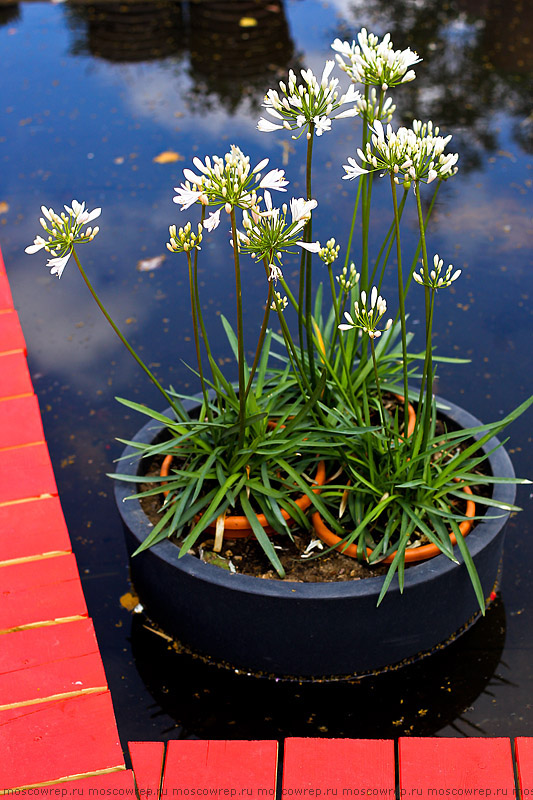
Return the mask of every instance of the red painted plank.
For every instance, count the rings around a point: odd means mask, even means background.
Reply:
[[[215,799],[231,797],[264,798],[275,798],[277,758],[277,741],[223,741],[175,740],[168,742],[163,783],[163,792],[167,792],[169,796],[190,796],[192,789],[197,796],[208,796]]]
[[[136,796],[133,771],[129,770],[122,770],[64,782],[62,782],[26,791],[17,792],[16,798],[31,798],[35,800],[50,800],[50,798],[62,798],[62,800],[87,800],[91,797],[130,797],[135,800]]]
[[[128,745],[137,788],[140,796],[158,798],[160,790],[163,770],[165,751],[165,746],[163,742],[130,742]]]
[[[0,710],[20,704],[44,702],[60,695],[81,693],[97,689],[101,692],[107,690],[107,683],[91,619],[84,619],[63,624],[35,628],[8,634],[3,637],[0,644]]]
[[[10,311],[0,312],[0,353],[5,353],[21,351],[26,355],[26,346],[24,338],[17,314],[14,310]]]
[[[0,311],[6,310],[14,308],[14,304],[8,280],[6,273],[0,270]]]
[[[0,712],[0,789],[7,789],[31,786],[123,766],[123,760],[109,692],[62,700]]]
[[[325,797],[329,796],[354,797],[377,796],[394,800],[395,796],[395,765],[394,744],[393,740],[314,739],[303,738],[285,739],[283,767],[283,786],[282,797],[290,800],[296,797]]]
[[[68,554],[45,559],[0,567],[0,631],[4,631],[44,623],[55,620],[87,615],[87,611],[74,556]]]
[[[533,737],[520,737],[515,740],[515,755],[517,767],[518,780],[520,791],[520,796],[526,800],[530,800],[533,794]]]
[[[45,439],[38,402],[35,394],[24,397],[0,400],[0,449],[6,449],[44,441]]]
[[[38,444],[0,452],[0,504],[35,497],[39,497],[45,494],[57,495],[57,488],[48,450],[46,444]]]
[[[509,739],[497,738],[471,738],[465,739],[449,738],[400,738],[399,743],[400,797],[433,798],[437,796],[470,796],[477,799],[481,798],[501,796],[514,797],[514,777],[511,747]]]
[[[5,506],[0,506],[0,565],[4,562],[17,559],[29,558],[50,553],[67,553],[71,551],[71,546],[68,532],[58,496],[15,503]]]
[[[21,352],[8,354],[0,354],[0,398],[14,397],[34,393],[25,355]]]

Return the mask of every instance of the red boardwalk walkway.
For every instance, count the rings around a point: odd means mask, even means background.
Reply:
[[[513,798],[519,790],[524,799],[533,794],[533,738],[516,739],[514,757],[509,739],[400,739],[397,754],[393,741],[333,739],[286,739],[281,763],[276,741],[213,741],[185,740],[129,744],[133,770],[126,770],[118,736],[112,704],[91,620],[88,615],[61,508],[38,408],[26,361],[26,347],[0,253],[0,795],[75,798],[131,796],[141,798],[175,797],[250,798],[398,798]]]

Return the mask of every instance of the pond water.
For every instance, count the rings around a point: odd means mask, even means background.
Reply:
[[[74,197],[102,210],[98,239],[81,253],[85,267],[118,323],[162,381],[182,391],[197,390],[186,365],[194,361],[185,264],[165,251],[169,224],[186,221],[171,198],[193,156],[225,152],[234,141],[256,162],[265,156],[288,173],[295,194],[302,193],[305,142],[256,130],[263,93],[292,68],[310,67],[319,75],[334,37],[352,39],[363,25],[381,35],[390,30],[395,47],[413,47],[423,58],[415,81],[395,91],[396,122],[430,118],[454,136],[452,150],[460,153],[460,174],[442,188],[430,231],[432,249],[464,272],[455,287],[439,295],[435,341],[439,354],[470,357],[473,365],[440,368],[437,391],[488,422],[508,412],[531,393],[532,348],[531,137],[532,8],[519,0],[399,0],[393,4],[380,0],[243,0],[235,2],[0,2],[0,51],[4,77],[0,90],[1,129],[0,242],[28,346],[30,368],[41,406],[48,443],[90,613],[94,620],[123,742],[173,737],[280,738],[291,735],[384,737],[411,734],[457,736],[533,735],[533,539],[532,491],[522,486],[517,501],[525,510],[509,522],[501,594],[483,621],[446,651],[406,670],[353,684],[290,684],[237,675],[177,653],[119,603],[129,590],[127,560],[110,481],[106,477],[122,447],[114,439],[131,437],[142,422],[114,401],[117,395],[161,407],[160,399],[113,336],[70,263],[60,283],[49,274],[40,255],[29,257],[23,251],[37,233],[41,204],[59,209]],[[334,235],[343,246],[355,186],[341,181],[341,166],[355,149],[357,123],[346,118],[318,140],[315,149],[320,202],[314,230],[322,241]],[[234,302],[226,234],[221,227],[202,249],[201,274],[208,327],[216,341],[216,358],[233,368],[220,332],[220,312],[232,317]],[[509,428],[509,447],[518,475],[533,477],[531,411]],[[245,268],[247,329],[251,329],[265,297],[264,279],[251,262]],[[412,329],[420,336],[423,308],[410,293]],[[375,206],[389,209],[385,185],[375,181]],[[143,272],[138,262],[167,254],[159,268]]]

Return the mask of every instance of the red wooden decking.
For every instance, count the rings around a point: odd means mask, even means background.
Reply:
[[[522,737],[513,744],[505,738],[484,739],[406,738],[394,741],[334,739],[286,739],[281,755],[276,741],[215,741],[183,740],[129,744],[133,771],[125,768],[110,696],[91,620],[88,615],[60,503],[26,360],[26,347],[0,253],[0,795],[75,798],[83,797],[194,798],[285,798],[367,798],[513,798],[519,790],[524,800],[533,794],[533,739]]]

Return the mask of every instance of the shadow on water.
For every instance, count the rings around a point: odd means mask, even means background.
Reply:
[[[483,618],[456,641],[429,658],[390,672],[352,682],[293,682],[255,677],[205,663],[199,658],[176,651],[178,647],[156,634],[143,614],[133,614],[131,640],[135,664],[146,686],[163,713],[175,720],[181,736],[219,738],[282,738],[289,736],[321,736],[363,738],[431,735],[446,725],[452,724],[459,735],[484,735],[483,727],[461,718],[462,713],[483,693],[490,694],[492,687],[505,682],[506,665],[501,661],[506,625],[504,604],[498,599]]]

